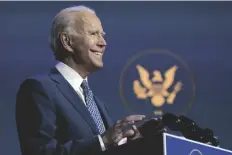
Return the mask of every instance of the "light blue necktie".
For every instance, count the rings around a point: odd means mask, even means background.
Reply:
[[[85,96],[86,106],[90,113],[97,127],[100,134],[104,133],[105,131],[104,123],[103,122],[99,111],[95,101],[94,102],[93,94],[89,86],[87,81],[85,80],[84,79],[81,85],[82,88],[84,92]]]

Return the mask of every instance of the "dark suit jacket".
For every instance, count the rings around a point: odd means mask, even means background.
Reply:
[[[46,75],[29,78],[24,81],[21,85],[17,95],[16,110],[16,120],[22,155],[84,155],[95,154],[102,152],[99,140],[97,136],[98,132],[93,120],[90,114],[82,101],[71,86],[56,69],[53,69],[51,73]],[[106,128],[113,125],[105,104],[101,102],[95,97],[94,97],[102,116]]]

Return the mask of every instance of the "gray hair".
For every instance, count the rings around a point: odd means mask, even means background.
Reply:
[[[77,6],[70,7],[63,9],[54,17],[52,25],[49,39],[50,43],[50,46],[53,51],[54,54],[56,55],[59,49],[59,40],[60,34],[61,32],[65,32],[69,35],[75,35],[76,33],[76,32],[73,28],[73,24],[76,22],[71,18],[73,17],[67,16],[67,13],[74,12],[78,12],[87,11],[92,13],[95,14],[95,11],[92,9],[88,7],[81,5]]]

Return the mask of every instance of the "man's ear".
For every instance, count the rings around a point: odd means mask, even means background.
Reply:
[[[67,33],[63,32],[59,35],[61,36],[59,37],[61,42],[63,46],[63,48],[64,48],[68,51],[72,53],[74,52],[72,47],[71,44],[71,38]]]

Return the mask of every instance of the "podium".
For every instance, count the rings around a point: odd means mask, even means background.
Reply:
[[[232,155],[232,151],[224,149],[206,144],[202,143],[187,139],[183,137],[180,137],[165,133],[163,135],[163,143],[164,155]]]
[[[232,155],[232,151],[216,147],[191,140],[181,137],[166,133],[162,133],[162,134],[147,137],[128,142],[129,143],[114,148],[108,149],[108,150],[104,152],[108,155]]]

